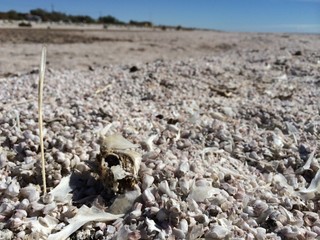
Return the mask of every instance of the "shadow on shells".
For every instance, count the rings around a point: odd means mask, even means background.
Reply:
[[[72,203],[78,207],[84,204],[90,207],[96,201],[104,207],[115,213],[124,213],[130,209],[134,201],[140,194],[140,190],[137,186],[138,180],[138,174],[141,162],[141,157],[137,152],[128,149],[136,148],[138,146],[131,143],[120,135],[114,135],[107,137],[101,137],[99,142],[100,146],[100,154],[98,154],[96,161],[87,161],[86,164],[90,167],[81,171],[73,172],[70,176],[68,185],[72,194]]]
[[[90,207],[96,199],[103,199],[104,206],[110,206],[115,198],[115,194],[105,190],[103,185],[99,179],[97,179],[88,172],[82,173],[78,172],[76,173],[72,173],[70,177],[70,185],[72,193],[72,199],[73,205],[79,207],[84,204]]]

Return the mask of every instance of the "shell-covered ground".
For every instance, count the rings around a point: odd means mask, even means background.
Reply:
[[[43,113],[45,134],[44,139],[48,195],[42,197],[42,188],[38,124],[37,90],[38,73],[29,73],[0,79],[0,239],[45,239],[49,236],[75,224],[77,216],[84,211],[89,220],[80,219],[83,223],[78,230],[70,234],[69,239],[320,239],[320,173],[318,153],[320,114],[320,51],[316,38],[311,39],[318,48],[308,47],[306,35],[290,39],[288,34],[270,47],[267,42],[259,47],[228,50],[219,54],[181,60],[160,60],[132,65],[108,65],[87,71],[55,69],[49,68],[45,76]],[[139,147],[134,149],[142,158],[135,190],[111,195],[101,180],[97,158],[100,153],[100,134],[107,136],[119,134]],[[70,193],[59,199],[50,191],[60,183],[62,179],[67,179]],[[115,220],[111,215],[103,218],[105,212],[122,215]],[[263,36],[255,40],[263,42]],[[281,41],[289,45],[284,47]]]

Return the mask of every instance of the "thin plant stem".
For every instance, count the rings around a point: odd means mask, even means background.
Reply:
[[[40,141],[41,157],[42,173],[43,189],[43,193],[46,194],[46,180],[45,163],[44,152],[43,133],[43,117],[42,119],[43,112],[42,108],[43,98],[43,85],[45,73],[46,61],[46,48],[44,45],[42,49],[39,77],[38,94],[38,115],[39,129]]]

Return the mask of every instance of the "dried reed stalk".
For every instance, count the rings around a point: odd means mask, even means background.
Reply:
[[[46,179],[45,164],[44,153],[43,134],[43,121],[42,117],[43,111],[42,112],[43,94],[43,83],[45,74],[46,60],[46,48],[47,47],[43,46],[42,50],[40,68],[39,75],[38,94],[38,113],[39,131],[40,139],[41,159],[42,171],[43,189],[43,193],[46,194]]]

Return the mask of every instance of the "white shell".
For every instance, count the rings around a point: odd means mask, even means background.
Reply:
[[[123,179],[128,175],[126,171],[124,171],[124,169],[119,165],[115,165],[117,166],[113,166],[112,165],[111,170],[113,174],[114,180],[118,181],[119,180]]]
[[[5,152],[1,152],[0,155],[0,169],[4,168],[7,164],[8,161],[7,156]]]
[[[43,203],[48,204],[52,203],[54,199],[54,196],[50,193],[46,193],[48,194],[45,194],[42,198]]]
[[[199,206],[195,200],[190,198],[189,200],[188,198],[188,209],[189,207],[190,211],[197,212],[197,211],[201,212],[199,208]]]
[[[150,188],[148,188],[144,190],[142,194],[142,197],[144,201],[148,204],[152,204],[155,200],[155,198],[153,194],[152,193]]]
[[[195,186],[191,191],[188,196],[187,199],[191,199],[197,202],[203,202],[207,199],[209,199],[213,197],[213,196],[221,193],[220,189],[211,187],[209,186]]]
[[[194,224],[189,234],[188,235],[188,239],[197,239],[201,236],[203,235],[204,229],[203,231],[203,226],[202,224],[196,225]]]
[[[150,232],[151,232],[155,231],[160,233],[162,231],[158,228],[157,228],[155,223],[154,220],[150,219],[147,217],[146,217],[145,221],[147,225],[149,233]]]
[[[177,199],[177,196],[170,188],[167,181],[165,180],[161,182],[160,182],[159,186],[159,190],[164,193],[168,195],[168,196],[172,198]]]
[[[188,162],[187,161],[183,161],[180,163],[179,170],[180,172],[184,174],[185,174],[190,170],[190,166]]]
[[[173,228],[172,230],[172,234],[177,238],[175,239],[184,239],[186,238],[185,233],[181,230],[177,228]]]
[[[66,239],[74,232],[82,226],[88,222],[95,221],[112,221],[122,217],[123,215],[124,214],[116,215],[111,214],[103,211],[102,210],[95,207],[88,208],[85,204],[78,211],[76,216],[69,220],[69,224],[65,227],[59,232],[52,234],[48,237],[48,240],[62,239]]]
[[[34,212],[44,210],[42,209],[46,206],[45,205],[38,202],[38,201],[34,201],[30,203],[31,208]]]
[[[308,159],[302,168],[297,171],[301,172],[299,171],[304,172],[302,171],[306,170],[310,169],[311,165],[318,165],[318,162],[314,157],[315,154],[317,149],[317,144],[315,148],[309,156]]]
[[[17,209],[14,215],[16,218],[22,219],[26,217],[27,217],[27,212],[25,210],[21,209]]]
[[[130,217],[134,219],[140,217],[142,213],[141,208],[142,210],[142,205],[141,203],[137,203],[137,205],[136,205],[134,210],[130,213]]]
[[[180,178],[179,181],[179,186],[183,194],[185,194],[185,195],[189,193],[190,185],[189,179],[188,181],[186,178]]]
[[[36,186],[32,184],[30,184],[26,187],[21,189],[20,191],[23,197],[27,198],[31,203],[39,200],[40,199],[39,186]]]
[[[106,137],[103,137],[101,146],[107,150],[123,150],[132,148],[136,148],[139,146],[135,144],[133,144],[122,136],[122,135],[117,134]]]
[[[5,192],[8,195],[12,197],[14,197],[18,196],[20,190],[20,186],[16,179],[17,178],[13,178],[11,182],[7,188]]]
[[[153,141],[158,137],[158,134],[153,135],[149,136],[146,140],[142,141],[141,144],[143,146],[147,152],[150,152],[154,151],[154,145]]]
[[[147,174],[143,176],[142,184],[142,188],[143,190],[148,188],[152,186],[150,185],[152,185],[154,181],[154,177],[150,175]]]
[[[10,221],[10,225],[13,226],[11,227],[15,229],[19,227],[24,224],[24,222],[21,218],[15,217],[14,218],[10,218],[9,223]]]
[[[300,191],[301,194],[307,199],[313,199],[315,196],[315,194],[320,192],[320,169],[319,169],[316,174],[315,176],[312,180],[308,188]]]
[[[17,233],[16,237],[19,239],[26,239],[25,236],[26,236],[26,232],[24,231],[19,231],[21,232]]]
[[[183,233],[187,234],[188,232],[188,223],[186,219],[181,219],[179,223],[179,228]]]
[[[229,234],[230,230],[224,227],[219,225],[215,225],[212,229],[211,228],[207,234],[206,232],[205,239],[224,239]]]
[[[57,206],[55,202],[52,202],[52,203],[45,205],[44,209],[43,207],[43,212],[44,214],[48,214],[52,212],[56,209]]]
[[[18,206],[19,210],[20,209],[26,210],[28,207],[30,203],[30,201],[26,198],[22,200]]]
[[[256,200],[253,205],[253,210],[255,215],[258,216],[260,215],[268,209],[268,204],[265,202],[260,200]]]
[[[72,188],[70,186],[70,181],[71,175],[69,175],[67,176],[62,178],[59,184],[52,190],[51,189],[50,195],[53,196],[55,201],[61,202],[68,201],[70,200],[72,196],[69,194],[72,190]]]

